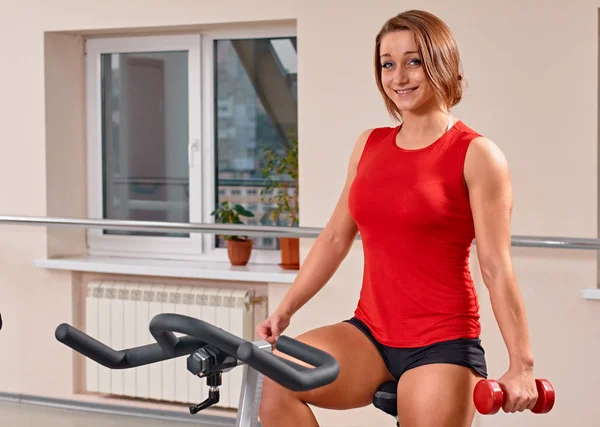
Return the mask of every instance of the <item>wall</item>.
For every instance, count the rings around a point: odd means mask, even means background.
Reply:
[[[57,197],[65,197],[67,179],[81,173],[74,164],[83,157],[76,132],[65,137],[70,148],[61,160],[53,154],[61,135],[55,121],[75,122],[82,118],[78,109],[57,116],[51,114],[58,105],[46,105],[45,74],[53,71],[45,66],[44,31],[84,32],[287,19],[298,20],[299,117],[302,226],[324,226],[343,185],[349,153],[358,134],[366,128],[390,123],[372,79],[372,41],[384,19],[406,8],[425,8],[441,16],[451,25],[460,45],[468,88],[455,115],[496,142],[504,151],[510,164],[515,196],[512,234],[597,237],[597,162],[598,0],[505,2],[424,0],[399,2],[387,0],[359,1],[280,0],[201,2],[189,0],[159,1],[73,0],[2,2],[0,50],[4,59],[0,77],[2,131],[0,165],[0,213],[20,215],[82,215],[85,187],[75,188],[75,197],[58,209]],[[600,417],[595,388],[600,374],[596,356],[600,350],[600,302],[581,299],[580,288],[596,286],[596,254],[573,251],[515,248],[512,256],[527,307],[538,376],[549,378],[557,387],[558,401],[551,415],[519,414],[477,418],[481,427],[516,426],[596,426]],[[0,391],[63,397],[72,397],[71,354],[54,340],[53,331],[60,322],[72,320],[72,275],[34,269],[31,262],[38,257],[81,251],[81,234],[59,251],[56,236],[42,228],[0,226],[0,307],[6,325],[0,333],[3,350],[0,354]],[[358,242],[329,285],[293,319],[289,335],[351,316],[360,287],[362,252]],[[484,340],[491,377],[499,377],[507,366],[507,357],[474,256],[473,267],[480,296]],[[366,426],[393,425],[392,420],[369,407],[351,412],[317,411],[322,426]],[[272,307],[284,293],[287,287],[274,284],[269,287]],[[70,166],[57,178],[59,162]],[[303,241],[303,254],[309,250],[311,241]],[[80,64],[65,64],[73,73]],[[75,95],[72,105],[83,104]]]

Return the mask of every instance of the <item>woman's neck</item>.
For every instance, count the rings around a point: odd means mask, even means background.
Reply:
[[[401,132],[407,137],[411,139],[418,139],[434,135],[440,136],[447,131],[454,121],[451,115],[448,111],[439,110],[437,111],[422,115],[407,113],[403,114],[403,122]]]
[[[426,114],[404,113],[402,126],[396,137],[396,142],[397,146],[407,149],[417,149],[422,148],[437,140],[446,133],[455,121],[448,111],[444,110],[435,110]]]

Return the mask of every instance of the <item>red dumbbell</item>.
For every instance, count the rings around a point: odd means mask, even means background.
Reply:
[[[488,415],[497,413],[506,401],[506,395],[496,380],[481,380],[476,385],[473,396],[475,405],[479,413]],[[555,392],[550,382],[544,379],[535,379],[538,394],[538,398],[535,405],[531,410],[533,413],[540,414],[546,413],[550,411],[554,405],[555,399]]]

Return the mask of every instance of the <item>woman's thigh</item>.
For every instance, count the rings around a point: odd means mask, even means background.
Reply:
[[[420,366],[407,371],[400,377],[397,394],[399,423],[403,427],[471,427],[475,411],[472,395],[475,385],[482,377],[471,369],[459,365],[436,363]]]
[[[368,405],[372,402],[375,392],[382,383],[392,378],[380,354],[368,337],[353,325],[343,322],[312,330],[295,338],[300,341],[320,349],[330,354],[338,361],[340,368],[339,375],[333,383],[305,392],[293,392],[265,377],[263,394],[264,398],[272,398],[276,396],[280,398],[292,397],[314,406],[331,409],[346,409],[360,407]],[[287,355],[274,351],[277,355],[299,362]]]

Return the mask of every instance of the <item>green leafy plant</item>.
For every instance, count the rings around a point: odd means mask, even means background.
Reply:
[[[254,214],[238,204],[230,205],[229,201],[224,201],[210,214],[215,217],[215,223],[232,224],[244,224],[240,217],[254,217]],[[226,240],[243,241],[248,240],[248,236],[230,235],[232,236],[221,236]]]
[[[265,187],[262,189],[260,194],[263,202],[271,203],[276,206],[270,215],[276,224],[281,216],[288,217],[291,226],[297,226],[299,219],[298,190],[298,140],[296,132],[293,129],[289,134],[289,144],[284,147],[283,153],[279,154],[270,148],[265,147],[264,152],[266,163],[265,167],[261,168],[261,172],[266,181]]]

